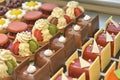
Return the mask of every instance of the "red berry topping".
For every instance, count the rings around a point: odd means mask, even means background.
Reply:
[[[42,32],[39,30],[37,28],[34,32],[34,35],[38,41],[42,41],[43,37],[42,39]]]

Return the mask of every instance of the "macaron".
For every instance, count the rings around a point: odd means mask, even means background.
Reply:
[[[27,12],[24,16],[24,18],[25,22],[30,26],[28,27],[32,27],[34,25],[35,21],[41,18],[42,16],[42,12],[38,11],[29,11],[31,12]]]
[[[27,20],[36,20],[42,17],[42,12],[38,11],[29,11],[31,12],[27,12],[24,16],[24,19]]]
[[[42,4],[42,6],[40,8],[43,13],[43,17],[45,17],[45,18],[49,16],[54,8],[57,7],[58,7],[58,5],[53,3],[46,3]]]
[[[3,34],[0,34],[0,47],[2,47],[8,42],[8,38],[7,35]]]
[[[9,34],[8,32],[8,36],[10,39],[14,39],[17,33],[20,32],[27,30],[28,26],[26,23],[18,21],[16,21],[11,23],[8,25],[8,29],[7,27]]]
[[[5,5],[5,0],[0,0],[0,5]]]

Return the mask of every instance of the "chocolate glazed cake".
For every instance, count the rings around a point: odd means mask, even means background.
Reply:
[[[39,59],[41,63],[42,59],[43,60],[47,62],[49,62],[50,67],[49,65],[50,70],[50,74],[51,76],[55,73],[56,73],[58,69],[60,69],[63,65],[64,67],[65,57],[65,53],[63,48],[53,49],[55,48],[51,47],[50,43],[47,43],[47,44],[40,48],[36,53],[36,59]]]
[[[76,49],[77,47],[75,41],[74,43],[75,39],[74,41],[74,36],[73,35],[69,36],[66,36],[65,34],[64,38],[66,39],[65,42],[61,42],[59,41],[62,35],[60,34],[62,33],[60,33],[56,34],[52,39],[51,37],[50,44],[51,42],[51,47],[55,49],[62,48],[64,48],[65,54],[65,59],[68,59]],[[71,45],[72,45],[72,46],[71,47]]]
[[[76,44],[77,48],[81,48],[84,43],[88,40],[88,30],[87,25],[81,26],[83,25],[77,24],[72,23],[70,24],[66,27],[64,33],[65,31],[65,35],[66,37],[73,36],[75,40],[74,43]],[[77,29],[76,30],[76,28],[77,28]]]
[[[29,59],[30,58],[25,59],[15,70],[14,76],[14,80],[49,80],[50,78],[50,74],[49,76],[50,71],[49,70],[49,66],[48,62],[47,62],[43,60],[41,60],[35,56],[36,57],[34,63],[35,68],[36,66],[36,71],[32,73],[28,73],[27,70],[30,64]]]
[[[78,20],[77,20],[77,24],[81,25],[86,26],[86,25],[88,26],[88,32],[89,32],[89,36],[91,36],[91,37],[94,36],[94,33],[96,33],[99,28],[99,16],[98,15],[95,17],[94,18],[91,18],[90,16],[88,20],[85,20],[85,18],[86,16],[81,16],[81,17],[77,18]],[[88,16],[88,15],[87,15]]]

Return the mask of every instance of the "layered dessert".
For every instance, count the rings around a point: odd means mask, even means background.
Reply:
[[[120,48],[120,46],[118,42],[119,38],[120,40],[120,36],[119,32],[116,36],[114,33],[111,34],[106,31],[106,32],[101,29],[95,34],[95,38],[98,44],[104,47],[110,42],[111,48],[111,57],[115,57],[118,52]]]
[[[10,20],[9,19],[1,18],[0,19],[0,33],[6,33],[7,32],[7,28],[10,22]]]
[[[13,80],[13,75],[15,67],[16,69],[17,64],[16,60],[14,56],[12,56],[12,52],[8,50],[4,49],[0,49],[0,72],[1,76],[0,74],[0,80]]]
[[[73,1],[69,1],[65,7],[66,16],[67,14],[70,18],[70,19],[74,20],[78,17],[83,13],[84,13],[84,8],[80,6],[79,2]]]
[[[50,23],[56,25],[59,30],[64,29],[67,25],[68,24],[72,21],[71,20],[69,16],[65,15],[65,11],[61,8],[58,7],[54,8],[51,14],[47,19]]]
[[[23,9],[28,11],[39,10],[42,4],[40,3],[42,2],[34,1],[28,1],[30,2],[26,2],[22,3],[22,7]]]
[[[39,46],[37,42],[32,38],[32,34],[30,32],[26,31],[26,32],[17,33],[16,37],[12,45],[13,56],[14,55],[16,57],[17,61],[21,61],[20,62],[24,60],[26,57],[30,57],[31,59],[31,61],[34,57],[34,53],[38,48]]]
[[[0,48],[5,49],[7,49],[9,46],[10,42],[7,35],[3,34],[0,34]]]
[[[50,75],[52,76],[58,69],[64,65],[65,59],[65,53],[63,48],[55,49],[53,47],[52,48],[50,43],[49,43],[48,43],[42,47],[36,52],[37,58],[41,59],[40,60],[44,59],[45,61],[49,62],[50,68]]]
[[[21,9],[13,9],[9,10],[8,12],[6,12],[5,16],[12,21],[18,20],[16,21],[22,21],[23,17],[26,13],[26,11]]]
[[[54,8],[58,7],[58,5],[53,3],[43,3],[40,8],[40,9],[43,13],[43,18],[46,18],[50,15]]]
[[[78,24],[84,26],[86,26],[87,24],[89,36],[94,36],[94,33],[97,32],[98,28],[99,30],[99,17],[97,16],[93,17],[93,18],[88,15],[85,15],[85,16],[78,18],[77,23]]]
[[[65,52],[65,57],[67,60],[69,56],[70,57],[72,53],[76,50],[77,46],[76,48],[76,43],[73,41],[75,41],[73,36],[67,36],[67,37],[63,35],[60,34],[62,33],[60,33],[56,34],[52,39],[51,37],[50,44],[51,42],[51,47],[55,49],[56,50],[60,48],[64,48]],[[72,45],[72,46],[71,47],[71,45]]]
[[[120,31],[120,25],[112,19],[112,15],[111,17],[109,17],[105,24],[105,30],[109,32],[110,34],[114,33],[115,35],[119,33]]]
[[[11,22],[8,26],[7,31],[8,29],[8,37],[11,39],[15,39],[17,33],[24,31],[26,31],[28,27],[29,26],[25,23],[20,21],[14,21],[16,22]]]
[[[49,26],[49,22],[45,19],[40,19],[36,21],[34,26],[33,27],[32,31],[32,35],[35,40],[39,42],[40,45],[44,45],[45,43],[49,41],[52,36],[50,33],[49,28],[48,30]],[[53,31],[54,31],[54,29],[50,29]]]
[[[32,64],[29,62],[30,60],[31,59],[27,58],[15,69],[14,77],[15,75],[14,79],[17,80],[49,80],[50,78],[50,73],[49,75],[50,71],[49,68],[49,64],[46,62],[42,60],[43,61],[35,60]]]
[[[42,16],[42,12],[38,11],[29,11],[31,12],[27,12],[24,16],[24,19],[26,23],[27,23],[29,28],[32,28],[36,20],[40,19]]]
[[[95,40],[91,39],[83,45],[82,50],[82,54],[83,58],[87,60],[91,59],[93,62],[99,55],[100,59],[100,62],[101,64],[100,63],[101,71],[103,71],[109,63],[110,62],[111,54],[110,43],[108,44],[104,47],[97,44]]]
[[[65,64],[66,64],[67,69],[68,73],[68,75],[72,77],[77,78],[83,74],[84,72],[86,76],[86,80],[98,80],[99,78],[100,72],[100,68],[99,57],[96,58],[95,61],[90,60],[92,59],[86,60],[81,57],[78,57],[78,55],[77,50],[74,54],[73,52],[73,55],[69,58],[68,59]]]
[[[17,8],[21,7],[22,4],[24,0],[6,0],[6,6],[10,8]]]
[[[68,36],[66,37],[70,36],[74,36],[75,42],[77,46],[77,48],[81,48],[84,43],[88,40],[88,28],[85,26],[83,26],[76,24],[71,23],[71,24],[66,27],[65,30],[65,36]]]

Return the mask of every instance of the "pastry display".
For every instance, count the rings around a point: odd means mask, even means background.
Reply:
[[[0,49],[0,72],[1,76],[0,74],[0,80],[13,80],[13,75],[15,67],[16,69],[17,64],[16,60],[14,56],[12,56],[12,52],[8,50],[4,49]]]
[[[34,1],[30,0],[32,1],[22,3],[22,8],[25,10],[30,11],[35,10],[39,10],[42,4],[43,3],[36,1]]]
[[[31,28],[32,26],[33,28],[33,26],[35,22],[36,21],[42,17],[42,12],[38,11],[31,11],[27,12],[24,16],[25,22],[29,25],[27,26]]]
[[[63,67],[49,80],[86,80],[85,77],[85,73],[84,73],[77,79],[78,78],[73,78],[67,75],[65,75],[65,73],[63,71]]]
[[[78,24],[74,24],[72,23],[68,25],[65,29],[65,35],[68,36],[74,36],[75,42],[77,46],[77,48],[81,48],[84,43],[88,40],[88,28],[85,26],[80,25]]]
[[[7,30],[8,28],[8,37],[11,39],[15,39],[16,34],[19,32],[21,32],[27,30],[28,26],[26,23],[19,21],[14,21],[16,22],[12,22],[9,24]]]
[[[99,29],[99,15],[92,16],[91,13],[87,14],[86,13],[80,3],[75,1],[68,1],[66,5],[61,4],[56,2],[56,4],[49,1],[48,2],[44,1],[41,2],[36,0],[0,0],[0,80],[103,80],[120,80],[120,59],[118,60],[119,56],[120,44],[119,45],[120,37],[120,24],[113,20],[111,16],[105,23],[105,29]],[[19,66],[17,62],[20,62]],[[62,2],[64,1],[59,1]]]
[[[10,20],[9,19],[1,18],[0,19],[0,33],[7,33],[7,28],[10,22]]]
[[[99,28],[99,16],[98,15],[94,17],[93,18],[88,15],[86,15],[84,16],[79,18],[78,17],[77,24],[84,26],[86,26],[87,24],[89,36],[94,36],[94,35],[97,31]]]
[[[39,42],[40,45],[44,45],[45,43],[49,41],[52,36],[50,33],[49,28],[48,30],[49,26],[49,22],[45,19],[40,19],[36,21],[35,24],[32,29],[32,35],[35,40]]]
[[[56,25],[59,30],[64,29],[67,25],[67,23],[68,25],[71,21],[70,17],[66,15],[64,10],[61,8],[58,7],[54,8],[51,14],[47,19],[50,23]]]
[[[24,0],[6,0],[6,6],[10,8],[16,8],[21,7],[22,4]]]
[[[66,16],[67,14],[70,18],[70,19],[74,20],[78,17],[83,13],[84,13],[84,8],[81,6],[80,5],[78,2],[74,1],[69,1],[65,7]]]
[[[49,75],[50,71],[48,62],[46,62],[42,60],[41,61],[37,60],[34,61],[34,64],[30,64],[29,59],[30,61],[30,58],[26,58],[18,67],[16,67],[14,75],[14,77],[15,75],[14,80],[19,80],[17,79],[22,80],[49,80],[50,78],[50,73]]]
[[[75,41],[73,36],[67,36],[67,37],[63,35],[60,34],[62,33],[60,33],[56,34],[52,39],[51,37],[50,44],[51,42],[51,47],[55,49],[56,50],[60,48],[64,48],[65,52],[65,57],[67,60],[69,56],[70,57],[72,53],[76,50],[77,46],[76,48],[76,43],[73,41]],[[72,46],[71,47],[71,45],[72,45]]]
[[[43,13],[43,18],[46,18],[50,15],[54,8],[58,7],[58,5],[53,3],[43,3],[40,8],[40,9]]]
[[[109,32],[110,34],[114,33],[115,35],[119,33],[120,31],[120,25],[112,19],[112,16],[108,18],[105,24],[105,30]]]
[[[5,17],[5,14],[8,10],[9,9],[5,6],[0,6],[0,17],[3,17],[1,18]]]
[[[106,31],[105,31],[102,29],[101,29],[95,34],[95,38],[98,44],[102,46],[106,46],[108,42],[109,43],[110,42],[111,47],[110,45],[111,49],[111,57],[115,57],[117,54],[120,48],[119,41],[120,37],[120,33],[119,32],[116,36],[114,33],[111,34]]]
[[[100,57],[100,61],[101,65],[100,63],[101,71],[103,71],[109,63],[110,61],[111,55],[111,51],[110,44],[108,44],[105,46],[104,47],[97,44],[95,40],[90,39],[90,40],[83,45],[82,50],[82,54],[83,58],[87,60],[91,59],[91,61],[94,61],[98,55]]]
[[[23,32],[17,33],[16,37],[12,45],[13,56],[14,55],[16,57],[17,61],[21,61],[20,62],[24,60],[26,57],[30,57],[31,59],[31,61],[34,57],[34,53],[38,48],[39,46],[37,42],[32,38],[32,34],[30,32],[26,31],[27,32]]]
[[[72,54],[74,55],[71,55],[65,63],[67,68],[68,74],[70,76],[74,78],[79,78],[77,77],[81,76],[84,72],[86,76],[86,80],[98,80],[100,76],[99,77],[100,73],[100,66],[99,57],[96,58],[95,61],[91,61],[89,58],[89,60],[85,60],[82,56],[80,58],[78,55],[77,51]]]
[[[4,48],[7,49],[10,43],[10,42],[7,35],[3,34],[0,34],[0,50],[1,48],[4,49]]]
[[[42,47],[37,51],[35,55],[41,60],[43,60],[43,59],[48,62],[49,62],[50,68],[50,75],[53,75],[56,71],[57,73],[57,70],[63,66],[64,66],[65,59],[65,55],[64,48],[60,48],[56,49],[52,47],[50,43],[48,43]]]

